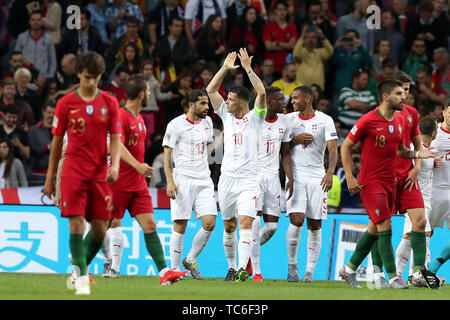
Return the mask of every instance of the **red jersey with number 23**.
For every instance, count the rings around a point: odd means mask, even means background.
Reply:
[[[116,98],[102,90],[91,102],[84,101],[75,91],[67,94],[58,101],[55,113],[53,124],[52,133],[58,136],[63,136],[67,130],[68,144],[62,173],[62,177],[75,177],[81,180],[98,181],[105,181],[107,169],[107,134],[117,134],[121,133],[118,104]]]
[[[124,145],[137,161],[141,163],[144,162],[145,154],[145,143],[147,132],[144,121],[141,115],[137,117],[124,107],[119,109],[120,118],[122,125],[122,129],[121,140]],[[112,189],[127,192],[137,191],[139,190],[148,189],[147,183],[145,177],[124,161],[120,160],[120,171],[118,180],[112,184]]]
[[[364,115],[358,120],[350,132],[347,137],[355,143],[361,142],[361,168],[358,179],[361,186],[375,183],[382,184],[388,183],[391,184],[395,182],[395,174],[396,170],[395,163],[399,144],[403,142],[403,122],[401,116],[396,112],[392,121],[388,121],[380,114],[378,108]]]

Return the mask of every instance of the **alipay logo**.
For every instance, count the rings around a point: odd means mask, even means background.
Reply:
[[[50,213],[32,212],[0,212],[0,271],[13,272],[40,272],[51,273],[56,272],[58,260],[58,222],[56,217]]]

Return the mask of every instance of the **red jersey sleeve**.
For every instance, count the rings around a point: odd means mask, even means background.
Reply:
[[[118,103],[116,99],[110,99],[110,105],[109,103],[110,113],[110,117],[109,130],[110,134],[120,134],[122,131],[123,124],[119,114],[119,107]]]
[[[357,120],[357,121],[347,136],[350,140],[356,144],[357,143],[363,139],[366,134],[366,130],[367,128],[365,124],[367,122],[365,121],[366,117],[364,116]]]
[[[58,136],[64,136],[67,126],[67,109],[63,99],[62,99],[58,101],[56,108],[52,126],[52,134]]]

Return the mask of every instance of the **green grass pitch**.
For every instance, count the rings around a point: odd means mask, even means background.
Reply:
[[[301,282],[295,283],[289,283],[285,280],[276,280],[266,279],[261,283],[254,283],[250,279],[245,283],[226,282],[218,278],[207,278],[201,281],[190,278],[169,286],[160,286],[158,277],[130,276],[123,276],[117,279],[104,279],[99,276],[92,277],[98,284],[91,284],[91,296],[76,296],[73,290],[69,290],[66,286],[66,281],[70,275],[60,274],[35,274],[13,273],[0,273],[0,300],[141,300],[272,300],[372,300],[450,300],[450,285],[445,285],[439,290],[431,290],[427,288],[411,288],[407,290],[377,289],[369,289],[366,282],[359,282],[363,289],[350,289],[344,281],[315,281],[309,285]]]

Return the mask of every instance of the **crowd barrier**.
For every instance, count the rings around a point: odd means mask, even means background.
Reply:
[[[70,273],[73,269],[70,263],[68,220],[60,217],[59,209],[53,206],[21,205],[0,205],[0,272],[63,273]],[[367,227],[368,219],[366,215],[340,214],[329,214],[327,220],[323,220],[322,235],[322,248],[314,275],[315,280],[339,280],[338,273],[339,269],[351,256],[358,240]],[[125,243],[120,273],[122,275],[157,275],[156,266],[147,252],[142,231],[136,220],[131,218],[127,213],[122,222],[125,238]],[[272,239],[261,247],[261,267],[264,279],[286,279],[288,267],[286,248],[286,233],[289,222],[288,217],[282,216],[279,223],[279,227]],[[228,267],[222,243],[223,231],[223,223],[219,212],[215,229],[207,245],[198,259],[199,269],[205,277],[225,277]],[[169,209],[154,209],[158,233],[164,248],[167,263],[170,267],[169,247],[171,232],[173,227]],[[437,255],[450,237],[450,231],[444,225],[444,229],[436,229],[430,244],[432,258]],[[184,242],[183,259],[187,254],[194,236],[201,226],[201,220],[192,220],[188,222]],[[307,250],[306,245],[307,231],[305,226],[302,230],[298,255],[299,275],[302,276],[305,270]],[[394,216],[392,220],[394,249],[399,244],[402,235],[404,216]],[[358,271],[358,280],[371,280],[373,273],[370,256],[362,264]],[[100,252],[90,265],[91,274],[98,274],[102,272],[104,260]],[[438,276],[450,279],[450,263],[441,268]],[[409,263],[404,274],[404,280],[407,276]]]

